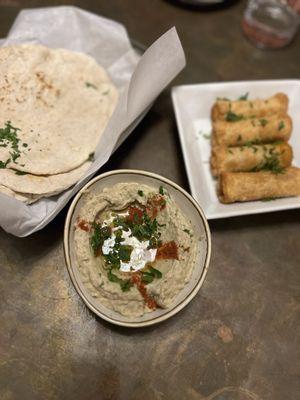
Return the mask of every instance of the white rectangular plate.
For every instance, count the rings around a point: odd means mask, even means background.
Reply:
[[[293,132],[290,141],[294,154],[293,165],[300,166],[300,141],[298,137],[300,133],[300,80],[267,80],[265,81],[248,81],[186,85],[174,87],[172,91],[172,97],[181,144],[192,194],[202,207],[208,219],[212,219],[251,214],[291,209],[300,207],[300,197],[294,197],[265,201],[255,201],[242,203],[226,204],[220,203],[216,194],[216,181],[211,175],[209,162],[211,150],[209,136],[211,132],[211,125],[210,114],[212,106],[217,97],[225,97],[235,99],[248,92],[250,99],[269,97],[280,91],[289,96],[289,114],[293,121]]]

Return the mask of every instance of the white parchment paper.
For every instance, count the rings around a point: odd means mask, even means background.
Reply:
[[[29,206],[8,196],[0,193],[0,226],[8,232],[21,237],[29,235],[43,228],[56,216],[69,200],[93,175],[109,158],[115,148],[117,143],[130,133],[157,96],[181,70],[185,65],[185,56],[175,28],[171,29],[158,39],[140,58],[132,47],[125,28],[120,24],[74,7],[63,6],[56,7],[22,10],[11,28],[7,38],[0,42],[4,46],[26,42],[39,43],[54,48],[66,48],[70,50],[83,52],[91,56],[106,69],[119,91],[120,95],[119,101],[114,113],[102,135],[95,154],[95,160],[88,172],[75,186],[59,195],[46,199],[42,199]]]

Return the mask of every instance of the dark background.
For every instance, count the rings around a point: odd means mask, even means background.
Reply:
[[[63,255],[63,227],[67,207],[42,231],[21,240],[0,230],[0,400],[64,399],[69,400],[132,399],[251,400],[271,400],[296,399],[299,394],[299,315],[300,215],[298,210],[210,221],[213,248],[211,264],[202,289],[188,307],[169,320],[157,326],[136,331],[112,326],[95,317],[84,305],[73,288],[66,270]],[[0,35],[5,37],[20,8],[50,5],[76,5],[124,24],[132,38],[147,47],[171,26],[176,26],[186,54],[187,66],[172,84],[180,84],[239,80],[299,78],[300,52],[299,35],[289,47],[276,51],[261,51],[252,46],[241,34],[241,19],[245,1],[236,2],[227,8],[211,11],[193,11],[177,7],[170,2],[156,0],[64,1],[34,1],[0,0]],[[144,169],[161,174],[189,189],[174,117],[169,88],[161,94],[148,114],[129,138],[111,158],[101,171],[122,168]]]

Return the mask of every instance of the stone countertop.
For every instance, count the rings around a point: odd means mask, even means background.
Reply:
[[[300,392],[299,377],[299,339],[299,265],[300,211],[296,210],[210,221],[212,236],[212,255],[211,264],[204,284],[197,296],[184,310],[169,320],[157,326],[136,330],[115,327],[94,316],[85,306],[72,286],[65,265],[63,253],[63,227],[67,207],[45,229],[27,238],[19,239],[0,231],[0,399],[5,400],[72,400],[165,400],[269,400],[296,399]],[[252,46],[243,36],[241,30],[241,18],[245,1],[236,2],[227,8],[214,11],[191,11],[161,0],[61,1],[0,0],[0,31],[3,38],[21,8],[64,4],[72,4],[124,23],[133,39],[147,46],[173,25],[177,27],[187,58],[187,67],[171,84],[179,84],[238,80],[299,78],[300,50],[299,35],[289,47],[276,51],[261,51]],[[168,88],[157,100],[151,110],[125,143],[116,152],[100,172],[122,168],[144,169],[164,175],[189,190],[170,97]]]

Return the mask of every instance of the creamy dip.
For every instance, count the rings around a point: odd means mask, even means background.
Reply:
[[[198,249],[198,243],[193,231],[192,224],[185,216],[164,187],[155,188],[135,183],[121,183],[106,188],[99,193],[84,193],[85,201],[75,226],[75,246],[77,259],[82,280],[92,296],[99,299],[103,305],[125,316],[135,317],[154,310],[159,307],[167,308],[189,280],[193,270]]]

